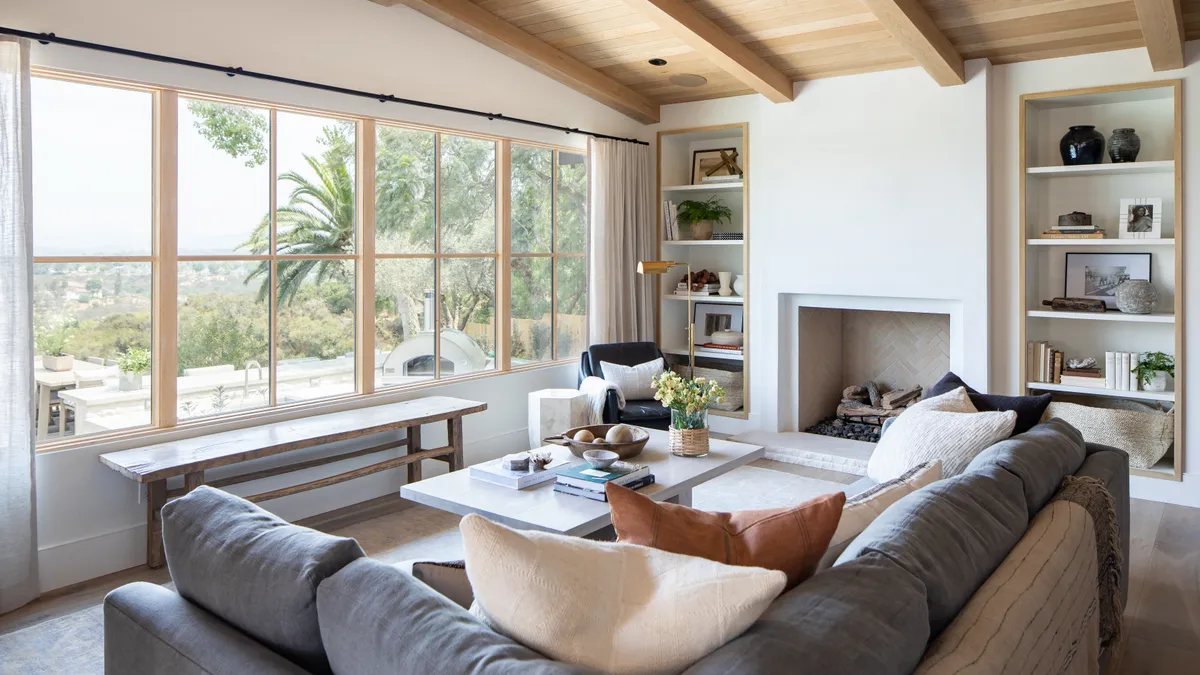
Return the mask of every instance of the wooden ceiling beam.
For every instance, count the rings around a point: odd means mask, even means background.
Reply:
[[[385,6],[404,4],[510,57],[644,124],[653,124],[659,121],[659,104],[547,43],[514,26],[468,0],[371,0]]]
[[[1179,69],[1184,67],[1184,45],[1185,37],[1180,0],[1133,0],[1153,70],[1158,71]]]
[[[626,0],[627,4],[640,12],[661,28],[673,34],[706,59],[738,80],[776,103],[793,101],[794,91],[792,80],[696,9],[683,0]]]
[[[965,82],[963,59],[953,45],[920,4],[918,0],[861,0],[887,30],[932,77],[941,86],[961,85]]]

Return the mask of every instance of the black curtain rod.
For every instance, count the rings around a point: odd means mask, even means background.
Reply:
[[[625,138],[521,118],[429,102],[398,97],[388,94],[379,94],[331,85],[246,70],[240,67],[230,67],[61,37],[51,33],[37,33],[0,26],[0,33],[35,40],[42,44],[52,43],[133,57],[141,59],[223,73],[231,77],[241,76],[320,90],[328,92],[472,116],[552,130],[644,145],[649,143],[633,138]]]

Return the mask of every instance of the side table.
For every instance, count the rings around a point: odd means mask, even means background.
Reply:
[[[528,427],[530,448],[538,448],[544,445],[542,438],[560,434],[571,428],[587,425],[589,418],[589,406],[587,396],[575,389],[545,389],[528,393]]]

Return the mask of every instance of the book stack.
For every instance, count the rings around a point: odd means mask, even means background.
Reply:
[[[1061,375],[1060,383],[1064,385],[1083,387],[1101,388],[1105,388],[1105,375],[1100,367],[1089,367],[1085,368],[1064,368]]]
[[[1139,380],[1133,372],[1140,361],[1139,353],[1121,352],[1106,352],[1105,359],[1105,387],[1109,389],[1135,391],[1139,389]]]
[[[509,461],[523,458],[528,462],[528,453],[518,453],[495,460],[471,466],[468,474],[471,478],[513,489],[523,489],[550,481],[555,479],[559,471],[571,462],[566,459],[557,459],[548,464],[542,470],[512,470],[506,467]],[[551,451],[557,446],[545,446],[543,450]]]
[[[677,211],[676,205],[673,201],[665,200],[662,204],[662,218],[664,233],[663,231],[664,239],[668,241],[676,241],[681,239],[679,228],[676,215]]]
[[[701,184],[718,184],[739,182],[743,179],[741,174],[733,174],[731,175],[709,176],[701,176]]]
[[[1028,369],[1027,378],[1029,382],[1051,383],[1060,384],[1063,372],[1063,353],[1053,348],[1047,341],[1030,341],[1027,346],[1027,361]]]
[[[559,470],[554,488],[555,491],[598,501],[607,502],[605,487],[609,482],[636,490],[652,484],[656,481],[648,466],[624,462],[616,462],[606,469],[596,469],[587,464],[581,464]]]
[[[697,290],[692,290],[690,295],[695,296],[716,295],[720,289],[720,283],[713,283],[709,284],[705,284]],[[688,284],[681,282],[678,283],[674,294],[680,296],[684,296],[688,295]]]
[[[1055,239],[1105,239],[1105,229],[1092,226],[1082,227],[1061,226],[1055,225],[1049,230],[1043,232],[1042,238]]]
[[[742,355],[744,351],[742,346],[717,344],[709,342],[697,345],[696,350],[697,353],[709,352],[710,353],[731,354]]]

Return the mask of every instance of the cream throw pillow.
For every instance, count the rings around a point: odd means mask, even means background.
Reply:
[[[961,387],[943,395],[926,399],[911,407],[895,419],[881,438],[868,462],[867,477],[880,483],[894,479],[921,463],[941,460],[943,476],[950,477],[960,474],[974,457],[993,444],[1010,436],[1015,426],[1016,415],[1014,411],[992,412],[977,412],[966,393],[965,388]]]
[[[619,388],[627,401],[653,399],[656,391],[652,383],[654,377],[664,372],[665,366],[663,358],[660,358],[633,366],[626,366],[605,361],[601,361],[602,379],[614,384]]]
[[[786,585],[784,572],[724,564],[636,545],[597,541],[533,531],[516,531],[472,514],[460,521],[467,569],[478,609],[492,628],[551,658],[611,673],[676,673],[745,631],[765,610]]]
[[[843,508],[841,518],[829,545],[818,566],[818,570],[826,569],[834,563],[850,542],[865,530],[868,525],[888,508],[905,496],[941,479],[942,475],[940,460],[917,466],[896,479],[885,483],[881,483],[848,500]]]

